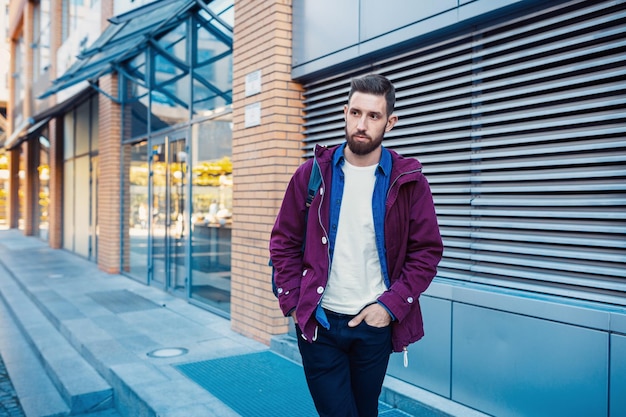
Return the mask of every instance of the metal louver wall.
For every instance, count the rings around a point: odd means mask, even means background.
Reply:
[[[342,108],[348,92],[350,78],[373,70],[388,76],[396,85],[398,124],[386,137],[385,145],[421,161],[432,188],[446,248],[438,273],[439,280],[465,281],[626,306],[626,3],[613,1],[551,2],[549,7],[478,26],[452,38],[335,77],[306,84],[305,148],[310,154],[315,144],[331,145],[343,141]]]

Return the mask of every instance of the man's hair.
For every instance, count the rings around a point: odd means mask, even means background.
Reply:
[[[389,116],[393,113],[395,106],[395,89],[392,83],[384,76],[376,74],[370,74],[357,78],[353,78],[351,81],[351,87],[348,99],[348,104],[352,96],[355,92],[380,96],[385,96],[387,116]]]

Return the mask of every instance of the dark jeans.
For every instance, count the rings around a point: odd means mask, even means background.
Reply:
[[[346,324],[354,317],[327,312],[330,325],[329,331],[319,325],[317,338],[312,344],[304,340],[297,325],[298,344],[309,389],[320,417],[374,417],[378,415],[378,400],[392,350],[391,339],[391,326],[380,328],[371,327],[364,322],[352,329]]]

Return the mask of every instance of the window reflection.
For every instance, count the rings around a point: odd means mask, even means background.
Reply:
[[[195,126],[192,130],[192,145],[195,150],[192,166],[192,246],[191,297],[229,313],[230,304],[231,254],[232,206],[232,192],[233,182],[232,178],[231,141],[232,130],[231,113]]]
[[[127,214],[128,224],[125,228],[128,232],[129,255],[125,259],[125,270],[138,279],[144,282],[147,278],[148,268],[148,227],[150,212],[148,201],[148,192],[149,170],[147,158],[147,141],[142,141],[124,149],[130,149],[128,173],[129,191],[129,199],[124,206],[128,208]]]
[[[49,185],[50,179],[49,156],[49,142],[45,135],[41,135],[39,138],[40,153],[39,157],[38,176],[38,205],[37,203],[39,219],[39,237],[44,240],[48,240],[49,220]]]

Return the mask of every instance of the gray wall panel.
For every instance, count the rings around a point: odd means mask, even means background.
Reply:
[[[293,0],[293,7],[293,65],[296,66],[322,57],[332,53],[339,53],[349,47],[358,45],[359,37],[359,0],[317,0],[313,1],[301,0]],[[344,60],[348,58],[344,52],[339,59]],[[357,49],[353,48],[352,57],[356,56]]]
[[[524,0],[478,0],[472,1],[442,0],[435,2],[407,0],[392,0],[385,2],[374,0],[317,0],[313,1],[301,0],[293,0],[293,30],[292,75],[295,80],[342,65],[348,62],[431,33],[523,1]]]
[[[490,414],[501,416],[595,416],[608,415],[608,333],[483,308],[455,303],[453,310],[452,399]]]
[[[424,318],[425,335],[423,339],[409,347],[408,354],[409,359],[407,369],[403,364],[403,353],[397,353],[392,355],[389,366],[388,374],[405,381],[412,383],[430,391],[449,398],[450,394],[451,324],[451,301],[424,296],[421,296],[420,301]]]
[[[457,0],[440,0],[436,2],[426,1],[404,0],[389,0],[382,2],[379,0],[361,0],[360,41],[366,41],[420,21],[457,7]]]
[[[626,336],[614,334],[611,337],[611,356],[610,379],[610,417],[626,416]]]

